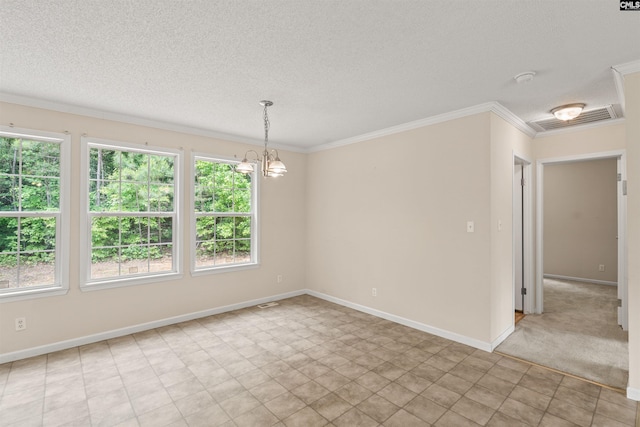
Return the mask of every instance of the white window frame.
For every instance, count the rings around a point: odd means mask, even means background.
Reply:
[[[81,140],[81,197],[80,204],[81,208],[80,217],[81,230],[80,237],[81,241],[80,284],[80,290],[87,291],[105,289],[154,283],[162,281],[175,280],[182,278],[182,236],[180,222],[183,210],[182,205],[182,179],[181,174],[183,158],[182,150],[162,147],[155,147],[147,145],[83,136]],[[172,225],[173,249],[172,256],[174,269],[169,272],[156,272],[126,277],[114,277],[98,279],[91,279],[91,222],[92,214],[89,210],[89,178],[90,148],[98,147],[111,150],[136,152],[155,155],[174,156],[174,188]],[[141,216],[147,215],[151,212],[140,212]],[[115,217],[122,212],[114,212]]]
[[[0,126],[0,135],[7,137],[46,142],[60,143],[60,196],[58,212],[15,212],[20,215],[10,215],[8,211],[4,216],[57,217],[56,226],[55,253],[55,278],[53,284],[27,288],[19,288],[9,291],[3,290],[0,294],[0,303],[42,297],[65,295],[69,289],[69,269],[70,217],[71,149],[71,138],[69,134],[62,134],[28,129]]]
[[[212,162],[221,162],[229,164],[236,165],[240,163],[237,158],[231,158],[204,153],[192,152],[190,166],[191,167],[190,192],[191,234],[190,248],[191,256],[191,275],[194,276],[245,270],[259,267],[260,262],[259,239],[259,181],[255,172],[259,166],[254,164],[254,171],[251,175],[251,210],[247,216],[251,217],[251,261],[246,263],[226,264],[212,266],[200,267],[196,268],[196,245],[197,241],[196,228],[196,219],[201,213],[196,213],[195,206],[195,176],[196,178],[195,169],[196,161],[200,160]]]

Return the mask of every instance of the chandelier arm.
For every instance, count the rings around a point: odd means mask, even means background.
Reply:
[[[256,159],[254,160],[259,161],[261,160],[260,156],[256,151],[251,149],[251,150],[246,151],[245,155],[244,156],[244,160],[247,160],[248,158],[248,154],[251,153],[255,154],[256,158]]]

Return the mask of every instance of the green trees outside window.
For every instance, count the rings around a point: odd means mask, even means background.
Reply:
[[[174,205],[176,156],[111,147],[92,145],[89,149],[88,206],[90,223],[91,264],[90,279],[100,280],[175,271],[176,267],[173,259],[175,206]]]
[[[56,242],[58,226],[60,219],[60,143],[0,136],[0,290],[53,285],[55,281]]]
[[[216,159],[196,158],[194,164],[195,173],[194,190],[195,225],[196,229],[195,256],[195,269],[201,269],[250,263],[254,261],[252,246],[252,225],[254,217],[252,174],[247,175],[236,172],[234,164]]]

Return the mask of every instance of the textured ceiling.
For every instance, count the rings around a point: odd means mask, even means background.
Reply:
[[[182,0],[0,0],[0,92],[6,95],[29,98],[182,125],[258,141],[263,138],[260,99],[272,99],[270,140],[276,143],[306,149],[496,100],[525,122],[550,117],[549,109],[567,102],[585,102],[589,109],[619,102],[610,66],[640,60],[640,12],[620,12],[618,0],[459,1],[361,0],[269,0]],[[516,74],[531,70],[537,73],[533,82],[517,85],[513,79]]]

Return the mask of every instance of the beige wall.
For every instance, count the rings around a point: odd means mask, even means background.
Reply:
[[[189,271],[189,244],[190,216],[185,214],[182,225],[184,248],[183,267],[184,277],[180,280],[105,290],[84,292],[79,290],[79,248],[80,138],[83,133],[95,137],[137,143],[145,143],[161,147],[183,147],[187,169],[184,176],[189,176],[189,157],[191,150],[225,156],[242,155],[248,146],[242,144],[111,121],[0,103],[0,114],[4,124],[13,123],[16,127],[54,132],[70,131],[72,138],[72,168],[70,255],[70,289],[67,295],[26,300],[0,304],[0,354],[17,351],[130,326],[298,290],[304,289],[306,208],[305,201],[306,179],[306,155],[280,151],[290,171],[285,179],[260,182],[261,190],[260,206],[261,222],[261,264],[259,268],[236,272],[191,277]],[[28,330],[14,332],[14,317],[27,317]],[[187,207],[190,202],[188,191],[185,191],[184,203]],[[280,274],[284,279],[282,283],[277,283],[276,277]]]
[[[617,282],[617,162],[615,158],[546,165],[544,169],[544,199],[543,203],[544,215],[544,273],[600,281]],[[605,265],[605,272],[599,272],[599,264]]]
[[[307,285],[313,290],[486,343],[491,342],[513,324],[512,307],[512,228],[511,224],[513,152],[516,147],[526,153],[528,138],[493,114],[484,113],[309,155],[308,204],[308,256]],[[475,233],[466,233],[466,221],[475,221]],[[497,232],[497,219],[503,220],[503,231]],[[372,288],[377,288],[377,297],[372,297]]]
[[[627,213],[628,247],[628,290],[629,312],[629,387],[633,390],[636,400],[640,400],[640,73],[627,74],[624,81],[626,105],[626,122],[627,164],[628,194],[627,198],[628,208]]]
[[[491,290],[490,308],[491,324],[491,342],[497,338],[514,323],[513,308],[513,294],[514,266],[513,247],[514,242],[513,227],[513,199],[514,155],[522,159],[531,159],[531,138],[516,129],[501,118],[492,114],[491,118],[491,219],[490,223],[491,235],[491,278],[490,282]]]

